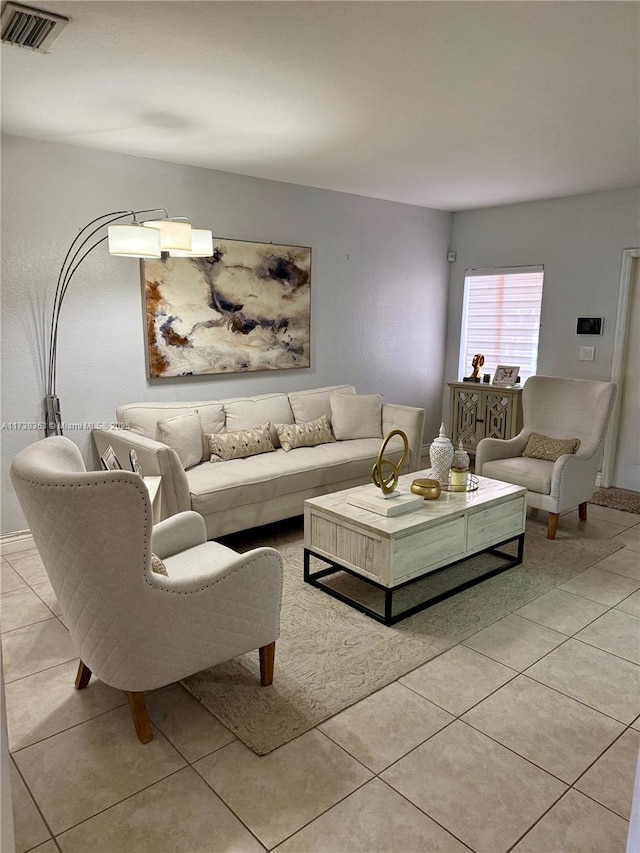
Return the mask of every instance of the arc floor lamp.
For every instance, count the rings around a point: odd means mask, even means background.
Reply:
[[[63,431],[59,400],[56,392],[58,338],[60,314],[69,285],[77,270],[90,253],[107,239],[110,255],[135,258],[188,257],[210,257],[213,253],[213,239],[211,231],[192,228],[188,219],[184,217],[169,217],[165,209],[156,209],[115,211],[98,216],[82,228],[69,247],[60,269],[56,286],[52,311],[46,369],[44,410],[46,435],[61,435]],[[128,218],[132,219],[127,224],[121,221]],[[148,215],[149,219],[137,219]],[[162,218],[157,218],[157,214],[163,214]]]

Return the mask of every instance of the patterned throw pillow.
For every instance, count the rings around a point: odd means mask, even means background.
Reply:
[[[250,429],[210,434],[206,435],[211,455],[210,462],[228,461],[233,459],[244,458],[267,452],[275,451],[270,435],[270,423],[266,422],[260,426]]]
[[[160,557],[153,553],[152,552],[151,559],[151,570],[156,573],[163,575],[168,576],[168,572],[166,566]]]
[[[568,439],[555,439],[545,435],[531,432],[526,447],[522,455],[525,457],[534,458],[554,462],[562,455],[569,454],[574,454],[578,449],[580,445],[580,439],[576,438]]]
[[[295,448],[315,446],[336,441],[332,432],[329,418],[324,415],[313,420],[297,424],[274,424],[282,447],[287,452]]]

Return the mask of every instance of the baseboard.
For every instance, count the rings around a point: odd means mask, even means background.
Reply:
[[[22,531],[15,531],[4,534],[0,534],[0,554],[9,554],[24,550],[35,548],[35,543],[28,529]]]

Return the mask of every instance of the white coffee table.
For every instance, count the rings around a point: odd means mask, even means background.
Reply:
[[[478,490],[465,492],[443,492],[438,499],[425,501],[418,509],[393,517],[386,517],[349,504],[346,499],[353,494],[373,494],[376,490],[371,484],[306,500],[304,514],[304,580],[387,625],[391,625],[456,593],[522,563],[526,514],[526,488],[477,476]],[[433,573],[441,572],[481,552],[489,552],[501,560],[499,566],[398,613],[393,613],[393,593]],[[323,583],[321,579],[341,571],[356,575],[384,592],[384,613],[380,613]],[[429,476],[429,470],[401,476],[398,489],[409,494],[412,479]],[[499,551],[499,546],[518,540],[516,557]],[[310,557],[324,561],[330,567],[311,572]]]

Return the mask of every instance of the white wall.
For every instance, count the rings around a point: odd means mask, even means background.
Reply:
[[[98,248],[77,273],[64,306],[58,353],[58,392],[65,422],[112,421],[117,404],[142,400],[210,399],[349,382],[363,393],[381,391],[386,400],[427,408],[426,437],[434,435],[439,424],[444,361],[448,266],[446,260],[452,217],[449,213],[230,174],[13,137],[3,137],[2,158],[2,423],[41,421],[43,393],[42,330],[62,259],[76,232],[92,218],[110,210],[166,207],[172,215],[188,215],[194,223],[221,237],[312,246],[312,365],[310,369],[148,381],[145,372],[140,279],[137,261],[112,257]],[[44,435],[40,431],[2,431],[2,532],[26,527],[8,478],[9,463],[18,450]],[[92,461],[90,432],[67,432],[82,448],[86,461]]]
[[[447,379],[457,379],[465,269],[543,264],[545,269],[537,374],[610,380],[623,249],[638,246],[640,239],[640,189],[633,188],[457,213],[454,217],[452,248],[458,255],[451,267],[445,372]],[[596,337],[575,335],[577,316],[604,317],[604,334]],[[594,362],[578,361],[579,345],[593,345],[596,349]]]

